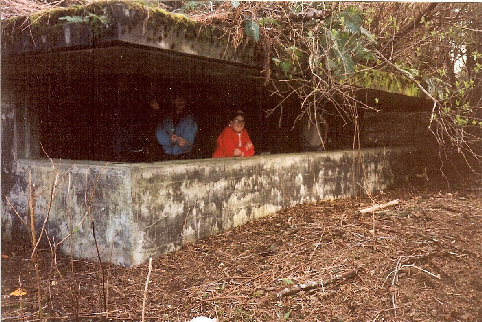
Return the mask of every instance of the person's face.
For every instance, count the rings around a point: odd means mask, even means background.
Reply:
[[[230,125],[234,130],[236,132],[241,132],[243,129],[245,125],[245,120],[243,116],[239,115],[232,120],[231,119]]]
[[[160,107],[157,101],[156,100],[152,100],[151,99],[150,104],[151,109],[156,111],[160,109]]]
[[[182,113],[184,109],[186,104],[186,100],[183,98],[178,96],[174,99],[173,103],[176,115],[177,114]]]

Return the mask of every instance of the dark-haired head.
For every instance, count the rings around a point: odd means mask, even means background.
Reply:
[[[186,104],[187,102],[184,96],[179,94],[175,95],[172,101],[173,107],[174,105],[174,110],[176,114],[181,114],[186,111],[185,110]]]
[[[238,117],[239,116],[241,116],[244,120],[245,118],[245,114],[242,110],[238,109],[239,110],[236,110],[232,112],[230,117],[230,121],[232,121]]]
[[[237,111],[233,113],[231,119],[230,117],[230,121],[229,126],[236,132],[242,132],[243,128],[244,130],[245,122],[245,115],[243,111],[239,110],[237,110]]]

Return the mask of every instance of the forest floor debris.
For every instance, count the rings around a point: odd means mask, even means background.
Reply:
[[[472,184],[450,191],[440,186],[404,187],[369,197],[334,200],[296,206],[216,236],[210,237],[153,260],[147,289],[148,263],[132,268],[108,266],[108,320],[139,320],[144,313],[146,320],[183,321],[202,315],[223,321],[324,320],[482,320],[481,235],[481,190]],[[75,259],[73,273],[69,256],[57,254],[57,272],[50,249],[40,249],[44,316],[68,319],[100,319],[107,315],[103,311],[102,279],[98,264]],[[2,320],[37,319],[35,270],[30,258],[31,248],[28,243],[3,243],[2,250]],[[358,210],[393,200],[398,198],[399,204],[371,213],[361,214]]]

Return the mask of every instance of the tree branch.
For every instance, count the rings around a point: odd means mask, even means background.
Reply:
[[[433,11],[438,4],[439,3],[432,3],[423,11],[409,23],[398,32],[394,35],[393,40],[394,41],[405,36],[408,33],[418,27],[421,23],[421,21],[422,17],[426,16],[432,11]],[[429,17],[426,17],[426,21],[430,20],[432,16],[427,16]]]
[[[438,102],[422,85],[407,71],[404,70],[398,67],[388,60],[381,52],[376,49],[374,49],[374,51],[378,56],[380,58],[386,62],[389,65],[404,75],[412,81],[427,97],[431,99],[434,103],[432,110],[432,117],[430,118],[430,122],[429,127],[429,129],[431,125],[433,120],[433,115],[435,111],[436,106]]]

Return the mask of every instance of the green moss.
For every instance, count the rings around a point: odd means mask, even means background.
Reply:
[[[49,40],[61,39],[64,25],[71,24],[85,24],[91,32],[91,41],[109,32],[117,33],[117,26],[121,26],[120,32],[127,33],[140,26],[148,32],[145,36],[151,41],[160,41],[170,33],[183,34],[187,40],[192,39],[225,45],[228,43],[228,36],[223,30],[214,26],[200,24],[186,16],[181,14],[172,13],[160,8],[147,0],[105,0],[94,2],[90,4],[74,6],[63,8],[57,8],[32,14],[28,17],[16,17],[8,19],[3,23],[2,29],[3,39],[7,39],[11,43],[27,32],[34,42],[41,37],[45,37]],[[249,42],[243,48],[257,47],[255,43]],[[241,59],[249,59],[247,56]]]
[[[187,38],[197,38],[201,40],[212,41],[218,41],[222,38],[226,39],[223,32],[212,26],[202,26],[185,15],[172,13],[155,6],[155,4],[145,0],[107,0],[103,1],[97,1],[90,4],[63,8],[57,8],[43,11],[30,15],[26,23],[26,17],[15,17],[7,19],[3,22],[4,26],[13,26],[9,29],[3,28],[2,33],[11,33],[15,27],[24,29],[26,25],[35,33],[42,33],[46,31],[51,31],[51,27],[71,23],[73,17],[82,18],[87,18],[83,22],[88,23],[94,21],[88,19],[91,15],[103,16],[107,17],[111,22],[119,21],[127,26],[129,30],[135,27],[137,24],[142,23],[148,28],[154,30],[160,30],[161,25],[167,31],[183,31]],[[103,26],[97,25],[96,29]]]
[[[356,86],[378,90],[415,97],[421,97],[422,94],[416,85],[409,80],[401,76],[397,76],[391,73],[372,69],[365,70],[360,70],[353,75],[350,80],[351,83]]]
[[[169,23],[173,25],[177,28],[185,28],[197,25],[195,21],[183,15],[179,14],[170,13],[145,1],[137,0],[106,0],[104,1],[97,1],[87,5],[74,6],[63,8],[57,8],[46,10],[33,14],[28,17],[28,25],[32,28],[40,30],[57,24],[64,24],[70,22],[60,19],[67,17],[86,17],[90,14],[107,16],[113,20],[117,18],[115,15],[119,13],[116,7],[123,9],[123,12],[131,14],[135,16],[134,12],[138,12],[142,18],[149,16],[148,21],[149,24],[165,24]],[[3,22],[4,25],[19,25],[25,22],[25,17],[12,17]]]

